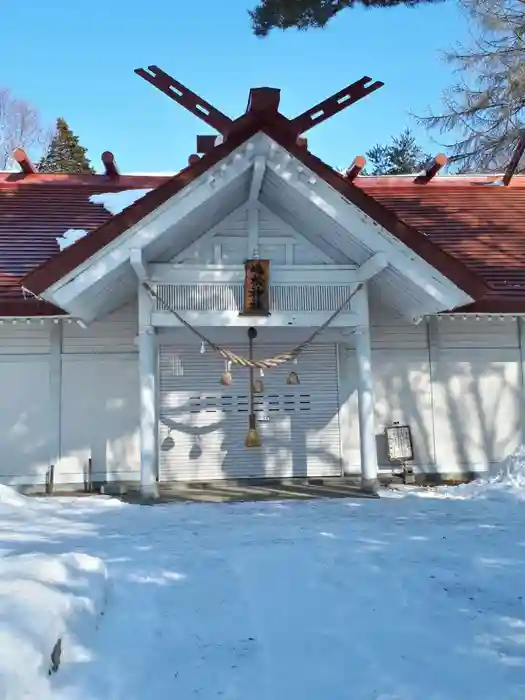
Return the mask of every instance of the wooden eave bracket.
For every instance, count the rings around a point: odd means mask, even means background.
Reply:
[[[386,253],[378,252],[369,258],[355,271],[360,283],[369,281],[387,267],[389,263]]]
[[[148,280],[148,270],[143,260],[143,254],[141,249],[137,248],[130,249],[130,263],[140,283]]]

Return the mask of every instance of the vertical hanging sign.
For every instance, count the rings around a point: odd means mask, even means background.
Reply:
[[[256,316],[258,315],[265,316],[270,315],[269,277],[270,279],[270,261],[261,259],[250,259],[245,262],[244,296],[242,314]]]

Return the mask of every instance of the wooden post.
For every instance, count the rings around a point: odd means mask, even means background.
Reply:
[[[140,454],[141,476],[141,495],[148,498],[158,498],[157,469],[157,432],[156,409],[157,347],[154,327],[145,327],[140,329],[139,336],[139,371],[140,393]]]
[[[356,329],[355,334],[356,343],[358,407],[360,444],[361,470],[361,487],[364,492],[371,493],[376,493],[378,488],[378,469],[374,411],[375,407],[374,394],[374,385],[368,307],[368,297],[366,289],[362,289],[366,300],[366,324]]]

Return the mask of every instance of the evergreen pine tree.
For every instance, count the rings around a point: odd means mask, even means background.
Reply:
[[[58,118],[56,124],[56,129],[54,135],[45,155],[40,161],[37,166],[39,172],[56,173],[95,173],[86,154],[87,149],[80,145],[78,137],[71,130],[66,121],[62,118]]]
[[[266,37],[273,28],[286,29],[293,27],[304,30],[314,27],[324,27],[336,15],[343,10],[360,7],[384,9],[401,5],[410,6],[439,2],[443,0],[258,0],[258,6],[249,13],[251,17],[253,30],[256,36]]]
[[[424,152],[422,148],[417,144],[416,140],[408,128],[397,137],[392,138],[390,144],[377,144],[373,148],[366,152],[366,157],[372,168],[367,174],[376,175],[386,175],[409,174],[416,173],[420,171],[426,162],[430,160],[431,155]]]

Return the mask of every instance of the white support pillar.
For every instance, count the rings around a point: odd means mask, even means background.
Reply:
[[[521,441],[522,445],[525,444],[525,321],[523,317],[518,317],[517,321],[518,327],[518,333],[521,373],[520,371],[521,387],[520,385],[521,393],[520,411],[521,427]]]
[[[367,492],[376,492],[378,488],[378,471],[374,413],[374,398],[370,335],[369,327],[363,327],[355,330],[356,352],[358,372],[357,382],[360,444],[361,466],[361,479],[362,489]]]
[[[56,319],[51,322],[50,335],[49,376],[49,393],[50,399],[49,414],[49,418],[51,426],[51,448],[50,465],[55,469],[53,474],[55,482],[60,479],[59,468],[61,456],[62,402],[62,336],[63,330],[62,321]]]
[[[153,498],[158,498],[157,465],[157,442],[156,389],[158,356],[155,329],[151,327],[145,327],[140,330],[138,339],[139,349],[140,404],[140,446],[141,468],[141,493],[144,497]]]

